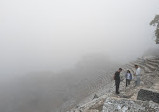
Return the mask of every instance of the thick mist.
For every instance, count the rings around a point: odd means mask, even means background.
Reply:
[[[41,1],[31,0],[24,1],[18,0],[15,1],[8,0],[4,1],[1,1],[1,6],[0,10],[1,14],[0,25],[0,37],[1,65],[1,73],[6,74],[19,73],[26,73],[32,71],[47,70],[57,72],[71,67],[80,60],[81,57],[90,53],[101,53],[106,54],[113,58],[113,59],[118,57],[119,60],[128,60],[142,55],[142,51],[152,46],[155,46],[153,40],[153,29],[149,26],[149,22],[153,19],[154,15],[158,13],[158,0],[148,1],[150,0],[139,0],[141,1],[133,0],[122,0],[118,1],[112,0],[104,0],[98,1],[94,0],[80,1],[69,0],[47,1],[39,0]]]
[[[0,111],[7,112],[30,112],[45,112],[43,111],[51,112],[57,109],[62,103],[67,101],[73,97],[79,97],[76,99],[84,98],[90,92],[86,90],[90,87],[82,88],[84,85],[78,86],[82,83],[87,85],[88,79],[91,83],[91,79],[95,78],[97,74],[99,75],[107,74],[113,71],[121,65],[144,55],[147,54],[149,49],[154,49],[158,48],[154,41],[154,27],[149,26],[149,22],[153,19],[155,15],[159,13],[159,0],[99,0],[101,1],[93,0],[33,0],[24,1],[20,0],[2,0],[0,3],[0,74],[1,77],[0,82]],[[79,95],[82,91],[86,91],[85,93]]]

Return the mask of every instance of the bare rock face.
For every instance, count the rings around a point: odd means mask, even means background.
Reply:
[[[148,101],[152,101],[158,103],[159,103],[159,93],[149,90],[144,89],[140,89],[140,91],[138,93],[137,100]]]
[[[113,98],[107,98],[104,104],[102,112],[159,112],[159,104],[152,102],[145,101],[135,100],[137,101],[133,100],[124,99],[120,98],[121,99]]]

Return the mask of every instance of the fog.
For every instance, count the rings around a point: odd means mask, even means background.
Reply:
[[[150,49],[154,49],[158,48],[154,41],[154,27],[149,26],[149,22],[153,19],[155,15],[159,13],[159,0],[99,0],[52,0],[29,0],[25,1],[19,0],[0,0],[0,72],[1,80],[0,105],[2,106],[0,111],[7,112],[23,112],[27,111],[34,112],[41,112],[38,110],[49,112],[56,110],[55,108],[59,107],[64,100],[67,101],[71,96],[66,100],[66,96],[63,92],[66,88],[62,85],[68,84],[70,88],[79,78],[83,79],[87,77],[88,80],[92,73],[93,74],[99,73],[100,71],[105,69],[104,73],[111,69],[113,70],[118,67],[119,64],[123,64],[136,59],[137,58],[143,56],[144,52]],[[34,102],[37,106],[30,107],[31,98],[35,98]],[[67,91],[70,96],[69,91],[76,93],[75,91],[68,89]],[[64,81],[65,77],[73,80]],[[52,95],[59,99],[51,99]],[[38,108],[43,105],[42,109]],[[60,99],[61,96],[65,98]],[[35,93],[36,98],[34,96]]]

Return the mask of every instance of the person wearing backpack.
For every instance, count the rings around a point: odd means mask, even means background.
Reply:
[[[120,80],[120,73],[122,70],[122,68],[119,68],[119,70],[115,72],[114,77],[116,89],[116,94],[121,94],[119,92]]]
[[[127,73],[125,74],[126,82],[126,88],[129,84],[130,86],[130,82],[132,79],[132,75],[130,71],[131,70],[127,70]]]

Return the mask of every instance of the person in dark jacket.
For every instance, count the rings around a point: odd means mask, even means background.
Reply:
[[[115,72],[114,77],[116,89],[116,94],[121,94],[119,92],[120,80],[120,73],[122,70],[122,68],[119,68],[119,70]]]

